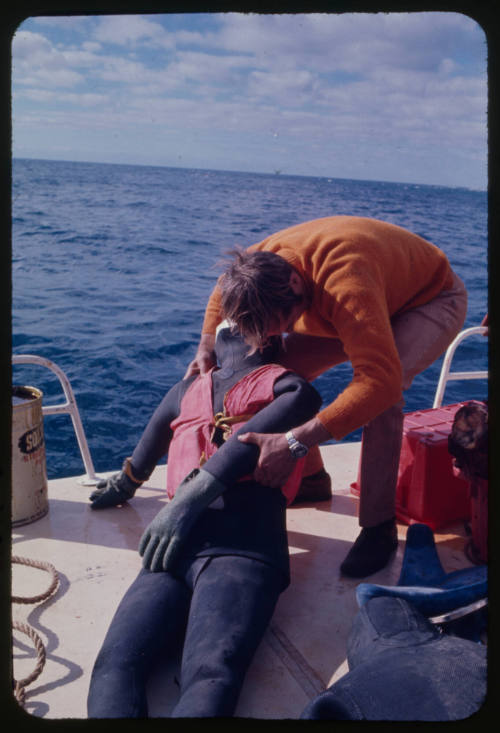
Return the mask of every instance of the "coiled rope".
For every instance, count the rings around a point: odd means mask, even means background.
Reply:
[[[14,691],[14,696],[24,708],[25,702],[25,688],[35,680],[36,680],[41,673],[45,664],[46,658],[45,648],[41,639],[37,633],[29,624],[18,621],[13,621],[13,628],[27,635],[33,642],[37,655],[37,662],[35,668],[31,674],[20,680],[13,679]],[[17,556],[12,556],[12,563],[20,564],[44,570],[50,573],[52,578],[49,588],[44,592],[35,596],[30,597],[12,596],[13,603],[26,604],[31,604],[38,603],[47,599],[55,593],[59,586],[59,577],[55,568],[51,563],[29,559]]]

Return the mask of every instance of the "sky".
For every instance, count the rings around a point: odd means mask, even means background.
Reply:
[[[282,14],[215,13],[50,17],[28,18],[19,25],[12,41],[12,157],[183,167],[402,182],[487,189],[487,45],[485,32],[475,20],[457,12],[415,12],[411,13]]]

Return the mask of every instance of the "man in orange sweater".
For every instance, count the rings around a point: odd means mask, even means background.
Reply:
[[[389,223],[361,217],[333,216],[302,223],[274,234],[245,250],[237,251],[208,301],[199,348],[185,375],[206,372],[213,364],[216,326],[225,318],[234,323],[252,348],[259,350],[270,336],[284,333],[286,354],[282,363],[310,381],[337,364],[350,360],[354,373],[350,384],[313,418],[287,434],[246,434],[239,439],[257,444],[261,452],[254,479],[268,486],[282,485],[298,456],[307,454],[304,486],[319,485],[319,495],[325,495],[325,473],[317,445],[332,438],[339,440],[359,427],[364,426],[361,457],[359,522],[362,530],[340,568],[344,574],[362,578],[384,567],[396,548],[395,495],[403,426],[403,390],[408,389],[414,377],[439,357],[463,326],[467,305],[467,292],[442,251],[417,235]]]

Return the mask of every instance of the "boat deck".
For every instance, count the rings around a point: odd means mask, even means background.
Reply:
[[[46,649],[46,664],[40,676],[26,688],[25,712],[45,719],[86,718],[86,701],[91,669],[117,605],[142,564],[136,548],[144,529],[166,500],[165,487],[166,466],[160,466],[128,505],[94,512],[88,503],[89,488],[79,485],[75,477],[49,481],[49,513],[35,522],[13,529],[12,554],[53,564],[59,574],[60,586],[55,596],[37,605],[13,605],[13,618],[27,621],[41,637]],[[350,485],[356,478],[361,443],[342,443],[321,448],[326,467],[334,479],[334,496],[330,501],[293,507],[287,510],[292,579],[289,588],[282,594],[270,626],[249,669],[236,712],[237,717],[264,719],[297,719],[309,701],[347,671],[346,642],[357,607],[355,589],[359,581],[342,577],[338,567],[358,533],[357,499],[350,494]],[[178,659],[165,667],[152,670],[149,694],[149,717],[168,717],[178,696]],[[465,529],[459,522],[434,535],[439,555],[446,572],[471,566],[464,553]],[[14,596],[32,596],[45,590],[51,582],[46,572],[14,563],[12,567]],[[17,680],[31,673],[37,660],[30,641],[24,634],[14,631],[14,674]],[[396,584],[400,572],[407,526],[398,524],[399,548],[389,566],[369,578],[371,583]]]

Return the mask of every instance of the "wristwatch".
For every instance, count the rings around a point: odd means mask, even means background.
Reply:
[[[302,443],[297,440],[293,434],[291,430],[284,434],[288,443],[289,448],[294,458],[298,458],[303,457],[308,453],[308,447]]]

